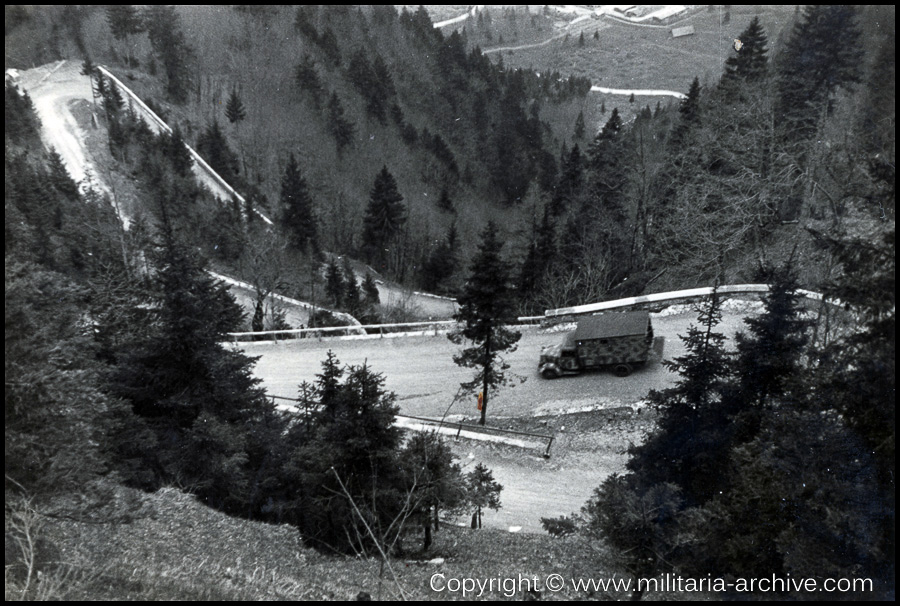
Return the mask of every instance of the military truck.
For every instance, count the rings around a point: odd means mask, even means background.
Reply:
[[[567,333],[560,344],[542,347],[538,370],[542,378],[551,379],[567,375],[576,375],[588,369],[611,369],[617,376],[626,377],[637,367],[642,366],[649,360],[661,358],[664,345],[664,337],[654,337],[651,319],[647,311],[607,313],[579,318],[575,331]]]

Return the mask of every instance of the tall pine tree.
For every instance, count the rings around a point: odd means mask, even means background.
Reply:
[[[126,53],[126,64],[132,66],[132,48],[129,42],[130,36],[140,33],[144,29],[142,20],[140,15],[133,5],[109,5],[106,10],[107,21],[114,38],[118,41],[125,43]]]
[[[182,103],[187,100],[190,84],[189,63],[193,54],[181,29],[180,20],[173,6],[166,5],[150,5],[144,12],[144,22],[154,51],[161,60],[165,69],[167,81],[167,93],[172,100],[178,103]]]
[[[225,113],[228,120],[234,125],[246,117],[246,111],[236,89],[233,89],[226,104]]]
[[[861,80],[863,54],[855,7],[842,5],[810,5],[805,8],[784,49],[779,55],[775,115],[776,123],[781,125],[785,136],[791,138],[810,139],[823,115],[830,110],[829,104],[838,88],[850,89]]]
[[[764,78],[767,72],[768,63],[767,52],[767,37],[759,21],[758,17],[754,17],[746,29],[740,34],[741,48],[735,55],[729,57],[725,63],[725,69],[720,86],[727,86],[737,81],[742,81],[752,83]]]
[[[227,138],[221,129],[218,121],[214,119],[212,123],[208,125],[205,131],[198,137],[197,146],[197,151],[219,175],[229,183],[233,183],[238,175],[239,165],[238,158],[228,144]]]
[[[158,290],[151,305],[157,315],[150,334],[122,347],[117,353],[118,362],[111,376],[112,392],[130,403],[141,423],[124,428],[120,440],[121,457],[130,458],[132,467],[142,469],[133,477],[148,487],[177,481],[189,486],[210,504],[232,510],[246,511],[249,475],[247,467],[248,429],[275,412],[251,370],[255,360],[223,346],[229,332],[239,329],[245,315],[225,286],[209,276],[202,261],[187,247],[178,242],[169,221],[169,201],[162,204],[162,240],[156,258],[157,272],[153,275]],[[148,442],[147,433],[156,437]]]
[[[507,373],[509,365],[500,357],[501,353],[514,351],[521,334],[505,327],[513,318],[514,302],[510,279],[510,269],[500,254],[504,243],[498,237],[498,227],[490,221],[482,234],[482,243],[471,263],[469,278],[458,298],[459,310],[453,318],[462,324],[461,329],[447,336],[457,345],[470,340],[474,346],[463,350],[453,358],[456,365],[477,369],[473,380],[460,384],[466,392],[474,394],[480,392],[481,414],[479,423],[484,425],[491,391],[511,383],[511,377]]]
[[[368,262],[375,265],[380,269],[394,269],[392,261],[395,257],[391,251],[406,220],[406,209],[402,203],[404,198],[399,192],[394,178],[384,165],[381,172],[377,176],[370,197],[363,223],[362,242],[362,251]]]
[[[313,202],[309,193],[307,184],[300,172],[299,166],[293,153],[291,153],[281,183],[281,223],[288,232],[292,246],[299,250],[309,253],[313,253],[318,250],[318,228]]]
[[[336,93],[332,93],[328,105],[328,113],[329,127],[336,143],[338,154],[340,155],[346,147],[350,146],[353,142],[355,134],[355,126],[352,121],[346,118],[343,106],[339,98]]]

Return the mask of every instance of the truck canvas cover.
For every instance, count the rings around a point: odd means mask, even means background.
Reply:
[[[632,312],[608,313],[606,314],[579,318],[577,326],[572,338],[576,343],[583,340],[606,338],[612,338],[628,336],[647,336],[649,321],[649,311],[634,311]]]

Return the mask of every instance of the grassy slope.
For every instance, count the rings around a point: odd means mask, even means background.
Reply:
[[[83,523],[66,520],[52,523],[48,536],[60,545],[61,560],[72,566],[72,573],[52,597],[71,599],[204,600],[219,599],[354,599],[359,592],[368,592],[375,598],[397,598],[397,587],[386,569],[381,580],[379,558],[330,557],[303,547],[294,528],[237,520],[205,507],[190,496],[170,487],[141,497],[142,505],[131,522],[114,524]],[[522,535],[486,529],[478,531],[447,526],[435,535],[435,544],[428,553],[410,553],[407,560],[393,559],[393,569],[408,597],[423,599],[440,598],[428,585],[435,571],[450,577],[488,578],[545,575],[555,572],[567,577],[611,576],[612,571],[597,560],[604,558],[578,539],[554,539],[546,535]],[[441,566],[418,564],[412,561],[441,557],[446,560]],[[572,589],[554,595],[570,599],[578,596]],[[503,598],[502,592],[494,592],[488,597]],[[406,547],[415,547],[411,536]]]
[[[381,574],[381,560],[322,554],[303,546],[294,527],[235,519],[201,505],[196,498],[172,487],[148,494],[107,484],[116,496],[109,498],[102,523],[55,519],[46,527],[44,536],[55,545],[56,560],[64,564],[56,573],[44,571],[51,582],[69,570],[61,585],[46,596],[68,599],[187,599],[194,600],[231,599],[352,599],[361,591],[385,599],[397,598],[397,589],[388,569]],[[433,574],[442,573],[447,578],[518,578],[559,574],[566,578],[612,578],[617,572],[606,549],[578,538],[556,539],[544,534],[515,534],[489,528],[477,531],[447,525],[434,535],[435,543],[427,553],[420,552],[421,533],[412,533],[405,538],[406,556],[390,562],[408,598],[437,599],[462,596],[434,593],[429,586]],[[632,415],[630,409],[594,414],[577,414],[508,420],[517,430],[546,431],[548,426],[564,425],[570,429],[554,446],[554,461],[571,461],[595,456],[599,447],[608,446],[611,427],[620,442],[627,433],[638,431],[652,417]],[[624,592],[587,596],[570,588],[551,595],[557,599],[595,598],[626,599]],[[485,596],[491,599],[521,598],[521,593],[508,597],[499,589]],[[444,564],[425,565],[420,561],[443,557]],[[518,449],[499,447],[512,457],[522,454]],[[686,597],[679,594],[665,594],[668,599]],[[464,449],[485,447],[477,443]]]
[[[721,75],[725,59],[733,52],[732,42],[747,26],[754,16],[758,16],[768,36],[770,50],[783,28],[790,25],[794,14],[793,7],[771,6],[732,6],[730,22],[720,26],[718,13],[701,10],[674,22],[674,26],[694,25],[696,35],[673,39],[670,32],[672,25],[660,28],[646,27],[615,22],[608,19],[587,21],[577,24],[568,40],[558,40],[537,48],[503,52],[504,64],[514,67],[532,67],[540,71],[558,70],[562,73],[589,77],[593,84],[612,88],[661,89],[686,92],[694,77],[699,77],[702,83],[715,83]],[[658,100],[664,105],[669,102],[667,97],[638,97],[632,106],[624,96],[591,93],[587,105],[595,122],[603,119],[596,110],[604,100],[608,111],[617,106],[627,122],[637,110],[649,103],[653,108]],[[579,46],[576,29],[585,33],[585,46]],[[593,38],[594,31],[600,29],[599,40]]]

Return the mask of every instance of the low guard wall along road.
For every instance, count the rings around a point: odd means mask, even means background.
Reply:
[[[245,199],[239,194],[216,172],[208,164],[193,148],[185,144],[195,163],[195,172],[208,184],[219,190],[212,192],[229,201],[233,197],[239,201],[243,208],[246,204]],[[98,65],[96,69],[115,84],[118,88],[126,94],[143,117],[151,122],[159,129],[171,134],[172,129],[132,91],[106,68]],[[273,225],[272,221],[258,210],[252,209],[260,218],[269,225]]]
[[[297,329],[280,331],[242,332],[228,333],[233,342],[269,338],[274,341],[307,336],[314,338],[322,338],[333,333],[349,332],[359,336],[333,335],[342,338],[368,338],[418,336],[423,334],[445,332],[458,324],[455,320],[422,322]],[[709,296],[713,290],[712,286],[693,289],[665,292],[577,306],[546,310],[544,316],[525,316],[517,318],[518,325],[524,327],[543,322],[559,321],[574,316],[655,303],[662,303],[687,300]],[[717,287],[720,295],[759,295],[769,292],[769,286],[765,284],[742,284]],[[823,301],[823,296],[819,293],[801,289],[797,292],[808,299],[815,301]],[[841,305],[838,300],[830,300],[831,305]],[[414,329],[410,331],[397,332],[404,328]],[[368,330],[363,336],[360,329]]]
[[[693,289],[665,292],[577,306],[546,310],[545,317],[571,316],[650,303],[674,301],[702,297],[711,295],[714,287],[702,287]],[[763,294],[769,292],[769,286],[765,284],[744,284],[740,285],[730,285],[718,287],[718,293],[722,295],[743,294]],[[821,294],[806,290],[798,290],[797,292],[806,298],[818,301],[824,299]]]
[[[396,413],[394,425],[403,429],[414,431],[434,432],[458,439],[466,439],[504,444],[525,449],[532,449],[541,452],[544,458],[550,458],[550,451],[555,435],[532,432],[519,431],[488,426],[476,425],[442,419],[405,415]],[[307,416],[311,412],[302,408],[302,401],[295,398],[268,395],[274,405],[282,409]]]

